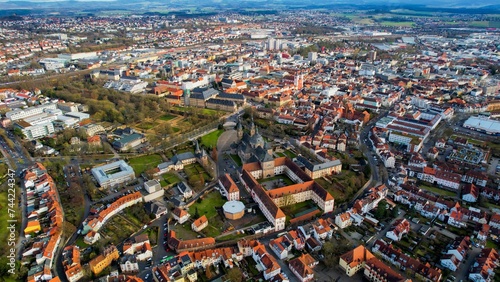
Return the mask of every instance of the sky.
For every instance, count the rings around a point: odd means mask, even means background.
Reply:
[[[330,0],[318,2],[314,0],[307,0],[303,1],[297,0],[288,0],[295,4],[315,4],[328,5],[337,3],[346,4],[352,3],[359,6],[365,4],[398,5],[398,4],[407,5],[421,5],[431,7],[453,8],[460,7],[482,7],[490,5],[499,5],[500,3],[498,0],[476,0],[472,1],[468,0],[421,0],[417,1],[403,0],[360,0],[353,2],[350,0]],[[45,3],[54,5],[54,3],[60,2],[64,2],[68,3],[73,2],[114,2],[127,4],[128,3],[144,3],[151,2],[148,0],[0,0],[0,3],[9,3],[14,5],[19,8],[31,8],[29,3],[35,3],[39,7]],[[216,0],[186,0],[178,2],[189,4],[213,3]],[[216,2],[219,2],[229,1],[227,2],[233,4],[240,2],[251,3],[259,1],[257,0],[224,0]],[[266,0],[267,4],[286,4],[287,0]],[[158,2],[167,4],[177,2],[174,0],[157,0],[152,2]],[[0,4],[0,11],[2,8]]]

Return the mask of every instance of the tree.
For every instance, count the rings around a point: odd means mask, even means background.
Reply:
[[[16,127],[15,129],[14,127],[13,133],[17,136],[21,137],[22,138],[26,137],[25,136],[21,129]]]
[[[243,274],[241,270],[238,268],[234,267],[230,269],[229,270],[227,273],[227,278],[232,282],[242,282],[243,280]]]
[[[387,214],[387,203],[385,200],[381,200],[378,204],[377,208],[374,215],[378,220],[385,218]]]
[[[324,263],[329,267],[333,267],[338,264],[339,258],[339,256],[343,254],[348,251],[349,251],[350,248],[347,242],[343,242],[335,243],[332,241],[328,241],[323,245],[322,249],[324,256]]]

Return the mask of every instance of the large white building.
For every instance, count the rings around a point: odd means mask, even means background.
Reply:
[[[30,107],[26,109],[19,109],[8,112],[4,115],[8,118],[13,121],[26,118],[32,116],[46,112],[48,110],[55,110],[57,109],[57,105],[53,103],[50,103],[41,105],[38,106]]]
[[[500,134],[500,122],[496,120],[491,119],[484,117],[471,117],[465,121],[463,125],[463,127],[470,129],[479,131],[483,132],[487,134],[496,135]]]
[[[54,127],[52,122],[43,123],[41,124],[37,124],[33,125],[27,122],[23,121],[20,121],[15,124],[15,127],[20,128],[25,137],[29,140],[33,140],[45,137],[54,133],[55,131]]]
[[[133,169],[125,161],[122,160],[111,163],[102,166],[96,167],[91,170],[92,174],[102,188],[106,188],[119,185],[131,180],[135,179],[135,174]]]

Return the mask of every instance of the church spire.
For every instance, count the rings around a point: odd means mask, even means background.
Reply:
[[[253,117],[253,116],[252,114],[251,121],[250,136],[253,136],[255,133],[255,125]]]
[[[195,150],[195,154],[199,155],[201,152],[199,145],[198,140],[195,140],[196,148]]]
[[[243,129],[242,125],[241,120],[242,119],[238,118],[237,129],[236,127],[237,133],[237,135],[238,139],[242,139],[243,135]]]

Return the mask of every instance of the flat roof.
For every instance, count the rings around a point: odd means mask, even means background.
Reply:
[[[477,129],[492,133],[500,133],[500,121],[495,120],[483,117],[471,117],[465,121],[463,126],[466,127],[476,128]]]
[[[223,209],[225,213],[226,212],[233,214],[238,213],[244,210],[245,208],[244,204],[240,201],[228,201],[223,205]]]
[[[114,178],[119,178],[125,176],[123,175],[133,174],[135,175],[133,168],[128,165],[124,160],[120,160],[115,162],[114,162],[101,166],[93,168],[91,171],[93,175],[99,183],[100,184]],[[108,174],[105,172],[112,170],[116,170],[114,169],[119,169],[121,170],[117,172],[112,174]]]

